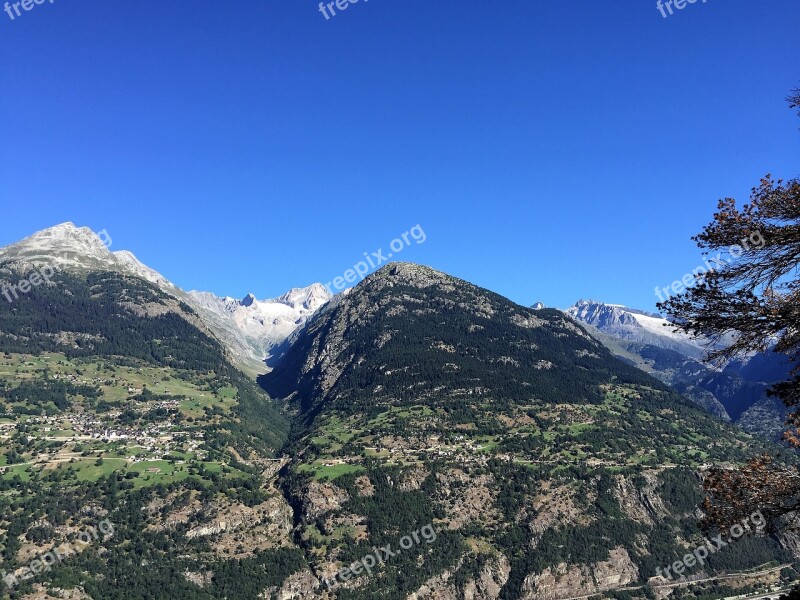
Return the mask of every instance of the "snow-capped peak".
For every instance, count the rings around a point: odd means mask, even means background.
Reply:
[[[696,338],[676,329],[672,323],[661,316],[617,304],[608,304],[591,300],[580,300],[565,312],[577,320],[584,322],[613,337],[627,341],[651,344],[659,347],[677,350],[688,356],[697,357],[702,356],[708,348],[708,340]]]
[[[219,325],[224,325],[229,335],[238,339],[249,346],[259,360],[265,360],[270,357],[274,348],[282,344],[322,306],[333,297],[322,285],[317,283],[304,288],[295,288],[274,299],[258,300],[252,293],[239,300],[229,297],[219,297],[207,292],[190,291],[188,296],[193,306],[202,314],[213,320]]]
[[[304,288],[294,288],[274,300],[296,309],[301,309],[314,311],[321,306],[330,300],[333,296],[322,284],[316,283]]]

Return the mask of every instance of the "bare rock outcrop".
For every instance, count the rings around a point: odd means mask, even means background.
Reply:
[[[609,559],[590,565],[568,565],[564,563],[545,569],[542,573],[528,576],[523,584],[522,600],[557,600],[597,594],[622,587],[637,581],[639,576],[638,569],[624,548],[618,547],[611,550]]]
[[[313,519],[327,512],[334,510],[338,510],[344,503],[350,499],[348,494],[345,490],[330,482],[320,482],[312,481],[306,488],[303,494],[303,513],[306,518]]]
[[[486,562],[477,578],[471,578],[464,584],[463,589],[458,589],[455,583],[451,581],[454,571],[448,570],[427,581],[415,592],[408,596],[406,600],[496,600],[509,577],[511,569],[508,559],[504,555],[500,554]]]
[[[638,522],[652,524],[670,515],[670,511],[665,505],[658,491],[660,481],[656,472],[643,471],[639,476],[646,481],[646,485],[638,488],[631,479],[621,476],[617,476],[614,494],[619,503],[622,510],[632,519]]]

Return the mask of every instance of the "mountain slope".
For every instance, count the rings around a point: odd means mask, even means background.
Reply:
[[[98,235],[86,227],[78,228],[70,221],[36,233],[16,243],[0,249],[0,262],[25,269],[47,265],[56,270],[77,273],[97,271],[113,272],[143,279],[153,284],[163,292],[192,307],[208,332],[222,342],[230,356],[244,372],[254,375],[268,370],[267,361],[277,360],[284,348],[287,340],[320,307],[331,299],[331,294],[320,284],[294,289],[273,300],[259,301],[250,295],[241,302],[228,298],[220,298],[208,292],[185,292],[161,274],[139,261],[134,254],[126,250],[110,251],[113,241],[105,231]]]
[[[714,555],[697,575],[703,582],[667,588],[655,574],[702,540],[697,525],[698,482],[706,462],[737,462],[762,448],[755,440],[700,411],[658,381],[614,356],[582,327],[560,311],[525,309],[498,295],[426,267],[397,263],[379,270],[347,294],[328,299],[317,287],[296,289],[273,301],[204,298],[205,308],[127,252],[112,253],[94,233],[68,224],[0,250],[0,286],[30,279],[38,264],[58,265],[51,277],[0,306],[0,569],[21,599],[67,594],[80,600],[150,598],[193,600],[271,598],[553,600],[597,594],[717,598],[736,594],[714,584],[714,575],[794,560],[776,539],[748,538]],[[283,327],[289,335],[271,352],[284,355],[277,368],[258,381],[279,400],[273,400],[231,364],[237,349],[257,343],[261,327]],[[25,571],[31,561],[101,520],[114,524],[114,533],[30,579]],[[336,571],[370,555],[377,557],[371,573]],[[762,579],[745,572],[741,584]]]
[[[694,510],[699,499],[697,471],[706,461],[740,460],[759,446],[754,440],[706,414],[647,374],[614,358],[606,348],[560,311],[526,309],[486,290],[422,266],[394,262],[369,277],[344,298],[320,311],[301,332],[279,367],[259,380],[272,395],[286,398],[297,413],[288,448],[293,460],[285,472],[284,487],[297,513],[296,537],[320,579],[329,579],[342,567],[379,546],[431,524],[439,534],[436,540],[414,546],[380,567],[377,574],[332,582],[336,598],[473,597],[519,599],[578,597],[634,585],[659,587],[655,569],[671,563],[699,534]],[[749,567],[788,556],[771,540],[751,540],[707,570]],[[319,589],[309,586],[303,597],[324,597]]]
[[[702,362],[710,344],[674,331],[666,319],[622,306],[582,300],[565,311],[586,325],[588,331],[616,355],[657,377],[713,414],[734,421],[746,430],[770,440],[778,440],[783,430],[787,409],[769,396],[765,393],[771,384],[787,378],[791,368],[784,356],[774,353],[756,354],[744,360],[733,361],[719,369]]]
[[[92,247],[93,256],[71,256],[49,279],[10,301],[0,300],[0,568],[13,597],[56,597],[64,589],[75,598],[114,600],[149,597],[200,600],[254,598],[268,589],[282,586],[292,575],[305,569],[305,557],[291,540],[292,511],[275,486],[275,474],[281,463],[274,457],[288,435],[288,423],[282,408],[232,365],[223,346],[205,330],[203,322],[189,305],[141,278],[118,272],[113,262],[98,263],[114,270],[88,270],[87,262],[108,258],[101,247]],[[75,536],[102,522],[113,528],[113,535],[69,553],[51,569],[31,573],[30,564],[56,547],[75,548]],[[33,267],[17,254],[9,262],[0,261],[0,285],[12,285],[31,276]],[[40,247],[36,258],[47,260]]]
[[[630,342],[641,343],[677,351],[686,356],[699,359],[706,353],[708,342],[693,338],[681,332],[676,332],[663,317],[617,305],[606,304],[590,300],[581,300],[565,311],[575,319],[591,325],[603,332],[616,338]]]

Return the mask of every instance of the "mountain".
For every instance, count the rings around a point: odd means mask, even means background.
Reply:
[[[295,539],[308,555],[314,577],[329,583],[336,599],[441,598],[521,599],[572,598],[645,587],[657,596],[669,590],[656,576],[659,566],[672,564],[699,540],[696,518],[700,473],[706,463],[737,461],[762,446],[751,437],[704,412],[654,378],[616,358],[574,320],[558,310],[524,308],[496,294],[424,266],[393,262],[368,277],[346,296],[320,310],[301,331],[279,366],[259,380],[271,396],[285,399],[296,417],[286,450],[291,458],[283,473],[282,486],[295,511]],[[789,556],[773,539],[754,538],[722,551],[697,576],[704,580],[691,593],[716,593],[714,577],[724,571],[740,571]],[[397,548],[402,538],[425,530],[437,532],[378,565],[371,574],[342,574],[341,569],[380,547]],[[324,597],[310,579],[302,598]]]
[[[274,481],[280,465],[279,452],[288,436],[289,420],[283,406],[270,398],[230,361],[230,355],[190,305],[160,288],[165,282],[137,265],[131,255],[112,254],[90,230],[61,225],[0,251],[0,287],[14,291],[0,301],[0,564],[4,597],[23,598],[66,597],[83,600],[119,600],[137,598],[172,598],[182,600],[246,599],[277,587],[305,568],[304,552],[291,540],[292,511]]]
[[[132,252],[125,250],[120,250],[113,253],[118,262],[119,270],[141,278],[149,282],[154,284],[164,291],[176,296],[185,297],[180,289],[158,272],[140,262]]]
[[[87,227],[78,228],[71,221],[62,224],[40,231],[20,241],[0,249],[0,261],[9,264],[30,264],[37,265],[50,264],[58,268],[66,268],[85,270],[128,270],[108,248],[112,242],[107,236],[105,243],[100,237]]]
[[[314,284],[305,288],[296,288],[275,299],[259,301],[251,294],[239,301],[229,297],[221,298],[207,292],[192,291],[188,293],[189,303],[203,314],[209,321],[215,323],[217,331],[225,331],[224,338],[243,340],[252,350],[253,355],[269,366],[276,363],[282,353],[282,349],[286,340],[312,316],[316,311],[334,297],[320,284]]]
[[[694,339],[681,332],[676,332],[668,320],[656,315],[618,305],[606,304],[601,302],[581,300],[565,312],[585,325],[590,332],[617,356],[652,374],[712,413],[722,418],[732,420],[748,431],[773,440],[779,440],[788,409],[765,393],[771,384],[787,378],[791,368],[788,360],[778,353],[760,353],[716,367],[702,361],[708,350],[714,347],[706,340]]]
[[[139,261],[134,254],[126,250],[110,251],[113,241],[105,231],[97,234],[87,227],[78,228],[70,221],[36,233],[16,243],[0,249],[0,262],[16,265],[42,266],[49,265],[55,269],[84,273],[98,270],[118,273],[143,279],[155,285],[162,291],[191,306],[200,318],[208,332],[221,341],[236,364],[246,372],[253,375],[266,371],[269,367],[267,363],[277,359],[290,336],[321,306],[330,300],[332,295],[320,284],[294,289],[273,300],[258,301],[251,294],[240,302],[229,298],[220,298],[208,292],[193,291],[186,293],[158,272]]]
[[[708,464],[736,465],[752,454],[775,449],[712,416],[635,366],[619,359],[568,314],[544,307],[534,310],[429,267],[400,263],[386,265],[348,292],[330,298],[319,286],[295,289],[274,300],[216,298],[198,291],[188,295],[127,252],[108,250],[111,241],[67,223],[0,250],[0,342],[0,576],[11,598],[246,600],[261,598],[324,600],[387,599],[557,600],[595,595],[618,598],[720,598],[798,578],[792,567],[797,538],[748,536],[717,551],[686,577],[669,583],[659,572],[705,542],[697,524],[701,479]],[[257,378],[242,371],[237,347],[250,356],[268,347],[276,367]],[[771,372],[771,365],[748,361],[738,366],[744,372]]]
[[[695,339],[684,333],[675,331],[667,320],[660,316],[618,305],[606,304],[590,300],[580,300],[565,312],[577,320],[586,323],[615,338],[629,342],[641,343],[672,350],[693,358],[701,358],[707,350],[708,341]]]

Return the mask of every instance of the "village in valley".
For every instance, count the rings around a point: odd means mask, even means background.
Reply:
[[[181,479],[197,472],[226,472],[230,469],[219,456],[212,457],[206,447],[206,427],[216,422],[236,404],[234,387],[216,387],[211,376],[206,380],[192,380],[173,369],[134,364],[126,359],[117,364],[110,360],[69,359],[62,354],[46,353],[39,356],[10,354],[0,355],[0,431],[0,478],[29,478],[36,472],[53,469],[73,468],[79,479],[93,480],[115,471],[124,471],[140,485]],[[7,389],[2,381],[12,376],[29,384],[30,392],[23,385]]]

